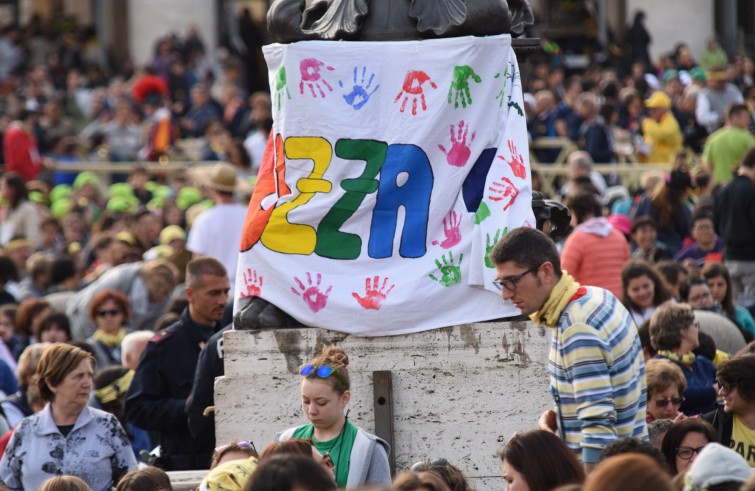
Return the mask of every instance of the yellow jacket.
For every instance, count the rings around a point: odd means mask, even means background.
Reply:
[[[678,122],[670,111],[661,117],[661,121],[657,122],[653,119],[648,117],[643,120],[641,127],[646,142],[651,148],[651,152],[648,158],[648,163],[671,163],[676,153],[682,149],[683,145],[683,137]]]

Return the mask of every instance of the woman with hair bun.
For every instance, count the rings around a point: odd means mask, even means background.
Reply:
[[[301,397],[302,409],[310,423],[302,426],[291,428],[277,435],[276,441],[284,441],[292,438],[311,439],[316,449],[325,456],[329,456],[335,465],[334,471],[338,487],[347,489],[356,488],[365,484],[376,484],[391,485],[391,477],[387,454],[390,448],[386,442],[356,426],[348,420],[348,413],[345,409],[351,397],[347,355],[340,347],[331,346],[325,348],[322,353],[300,368],[301,382]]]

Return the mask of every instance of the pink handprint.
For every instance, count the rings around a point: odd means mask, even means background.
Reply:
[[[417,115],[417,99],[420,99],[422,110],[427,110],[426,101],[423,86],[427,81],[433,89],[437,89],[437,86],[424,71],[415,70],[407,72],[402,89],[395,98],[394,103],[398,102],[403,96],[403,100],[400,108],[400,112],[404,112],[410,96],[412,100],[412,115]]]
[[[239,292],[242,298],[255,297],[259,297],[261,293],[261,289],[263,285],[263,276],[257,274],[256,270],[249,268],[243,275],[244,284],[247,290]]]
[[[305,82],[312,94],[312,96],[316,98],[315,88],[317,89],[321,97],[325,98],[325,93],[322,88],[321,84],[325,86],[331,93],[333,90],[331,86],[323,77],[322,79],[321,68],[324,67],[331,72],[335,69],[330,66],[326,66],[323,62],[315,58],[309,58],[301,60],[300,65],[301,80],[300,83],[300,93],[304,94],[304,88]]]
[[[465,121],[460,121],[457,132],[455,133],[453,123],[450,127],[450,133],[452,146],[448,152],[443,145],[438,145],[440,149],[447,157],[447,161],[451,166],[462,167],[467,164],[470,157],[471,152],[467,143],[467,139],[469,127],[465,125]],[[472,132],[470,143],[475,140],[476,132]]]
[[[489,199],[493,201],[502,201],[506,200],[504,206],[503,211],[505,211],[513,205],[517,198],[520,190],[515,186],[511,180],[505,177],[501,177],[501,183],[495,181],[488,189],[490,192]]]
[[[394,284],[387,288],[387,284],[390,278],[385,277],[381,287],[379,276],[375,276],[372,280],[368,277],[365,280],[365,296],[363,297],[356,292],[352,292],[352,295],[363,308],[366,309],[379,310],[383,301],[395,286]]]
[[[462,237],[460,230],[461,218],[455,211],[451,211],[443,220],[443,223],[445,238],[440,244],[441,247],[445,249],[449,249],[459,243]],[[432,245],[438,245],[439,241],[433,241]]]
[[[313,284],[311,273],[306,272],[307,282],[306,287],[303,282],[298,278],[294,277],[299,290],[293,287],[292,286],[291,291],[298,296],[302,297],[304,301],[311,310],[316,313],[325,307],[329,295],[332,289],[330,285],[324,293],[319,289],[322,282],[322,275],[317,272],[316,283]]]
[[[526,168],[523,163],[523,160],[516,147],[513,140],[508,140],[508,147],[510,151],[511,155],[511,160],[507,161],[504,156],[499,156],[498,158],[508,163],[512,170],[515,176],[522,179],[526,178]]]

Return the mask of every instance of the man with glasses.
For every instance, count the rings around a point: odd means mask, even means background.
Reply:
[[[716,410],[702,417],[716,428],[721,440],[721,444],[734,450],[747,460],[750,467],[755,467],[755,376],[755,354],[748,353],[735,356],[719,366],[717,373],[719,390],[718,395],[724,399]]]
[[[647,439],[645,370],[639,336],[628,312],[612,293],[601,288],[580,286],[566,271],[561,271],[559,255],[553,242],[543,233],[530,228],[519,228],[508,233],[493,249],[490,260],[496,265],[497,279],[493,282],[501,289],[503,300],[511,303],[536,323],[553,329],[549,360],[550,390],[555,399],[556,409],[546,411],[540,419],[541,428],[557,432],[581,459],[588,473],[592,470],[603,448],[617,439],[632,437]]]

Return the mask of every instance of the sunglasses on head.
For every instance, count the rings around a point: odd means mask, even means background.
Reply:
[[[419,472],[425,470],[429,468],[438,467],[443,467],[448,465],[448,461],[444,458],[440,458],[430,461],[429,459],[415,463],[409,468],[413,472]]]
[[[97,316],[102,318],[105,317],[113,317],[118,315],[122,312],[118,309],[111,309],[107,310],[102,310],[97,312]]]
[[[314,374],[317,378],[326,379],[332,375],[342,383],[345,387],[345,382],[336,369],[330,366],[324,365],[305,365],[300,368],[299,374],[305,377],[309,377]]]
[[[243,448],[251,448],[251,449],[256,457],[257,453],[256,448],[252,441],[241,441],[234,444],[228,444],[217,447],[214,450],[216,453],[221,452],[227,449],[232,446],[237,446]]]

